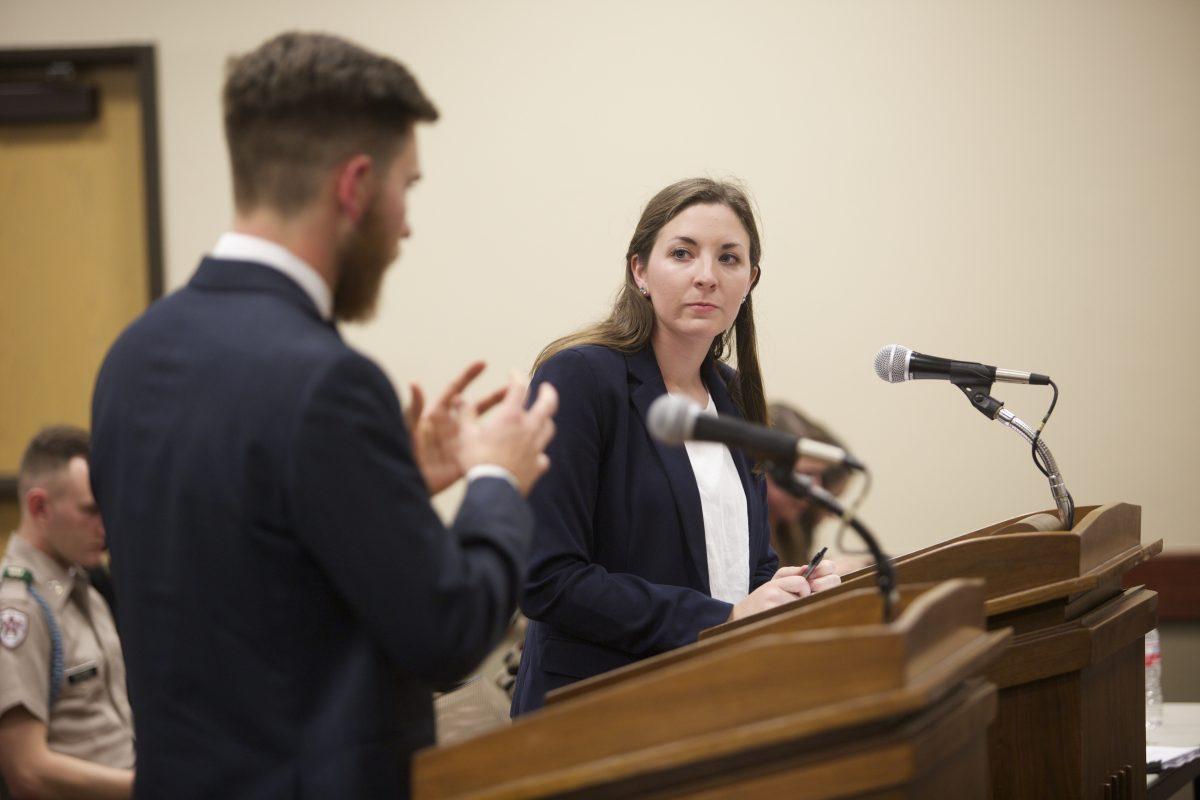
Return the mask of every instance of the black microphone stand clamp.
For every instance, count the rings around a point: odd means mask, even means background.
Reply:
[[[961,390],[973,407],[989,419],[998,421],[1004,426],[1015,431],[1032,446],[1036,443],[1037,450],[1043,461],[1060,521],[1064,526],[1064,531],[1073,528],[1073,504],[1055,460],[1044,440],[1026,423],[1004,408],[1004,403],[991,396],[992,383],[983,372],[978,375],[951,376],[951,382]]]
[[[794,472],[793,465],[766,461],[765,466],[776,484],[800,499],[811,499],[841,518],[859,535],[876,561],[877,577],[876,582],[882,595],[883,621],[888,624],[893,620],[898,598],[894,568],[889,558],[884,554],[875,537],[856,517],[848,516],[844,507],[835,497],[822,487],[814,483],[809,476]]]

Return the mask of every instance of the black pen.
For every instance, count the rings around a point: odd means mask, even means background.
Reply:
[[[823,559],[828,549],[827,546],[820,549],[808,565],[803,575],[811,583],[810,577],[814,571]]]

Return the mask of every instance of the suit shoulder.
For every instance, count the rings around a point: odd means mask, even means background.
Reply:
[[[587,373],[602,383],[617,379],[624,384],[627,366],[624,354],[608,346],[588,344],[575,346],[560,351],[544,362],[538,369],[538,373],[561,374],[571,375]]]
[[[394,387],[382,368],[368,356],[339,341],[336,347],[319,347],[320,352],[312,354],[314,360],[308,392],[310,396],[321,394],[343,395],[347,393],[354,393],[365,389],[386,399],[389,404],[397,402]]]
[[[350,349],[327,324],[286,297],[270,292],[211,292],[188,284],[157,300],[125,328],[114,344],[113,351],[120,353],[126,347],[139,348],[150,342],[166,342],[186,347],[191,352],[236,350],[236,354],[252,358],[259,354],[285,360],[289,357],[320,357]]]

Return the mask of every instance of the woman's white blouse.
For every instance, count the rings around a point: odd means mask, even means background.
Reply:
[[[749,591],[749,529],[747,500],[740,477],[728,447],[720,443],[688,441],[685,445],[700,495],[706,547],[710,591],[712,598],[735,604],[746,597]],[[716,416],[717,412],[710,395],[704,413]]]

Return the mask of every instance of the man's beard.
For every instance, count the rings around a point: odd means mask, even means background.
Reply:
[[[333,298],[333,315],[338,321],[357,322],[367,321],[374,316],[383,277],[387,268],[398,255],[397,243],[385,233],[379,197],[375,197],[367,207],[357,228],[340,248],[337,257],[338,281]]]

